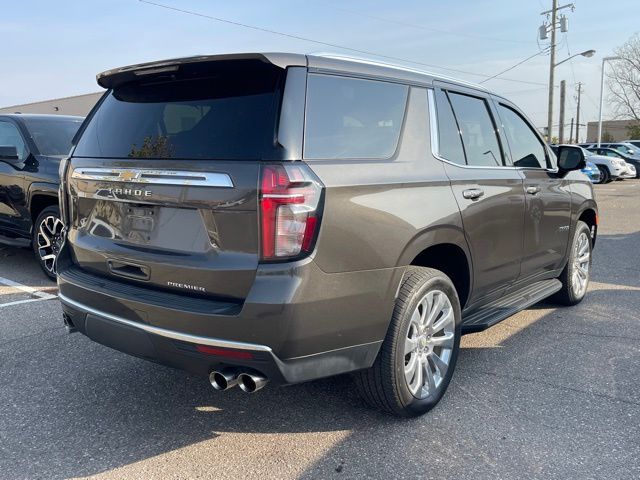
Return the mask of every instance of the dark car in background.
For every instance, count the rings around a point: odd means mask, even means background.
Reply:
[[[0,118],[0,243],[33,248],[44,272],[50,279],[55,279],[55,259],[59,250],[63,225],[61,221],[58,207],[59,167],[60,160],[70,152],[72,139],[83,121],[83,117],[54,115],[14,114],[2,114]]]

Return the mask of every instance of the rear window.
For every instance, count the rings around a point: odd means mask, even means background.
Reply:
[[[403,121],[408,91],[408,86],[393,83],[319,74],[310,74],[308,78],[304,150],[304,157],[308,159],[359,158],[371,158],[382,159],[391,157],[396,149]]]
[[[81,157],[141,158],[194,159],[259,159],[273,155],[277,109],[280,98],[280,87],[283,71],[270,65],[251,68],[241,66],[221,68],[219,72],[207,70],[206,75],[180,74],[128,83],[109,92],[82,134],[74,154]]]
[[[51,118],[47,119],[37,118],[30,118],[25,116],[22,119],[40,154],[53,156],[58,155],[68,155],[72,145],[71,142],[82,122],[82,118],[72,119],[62,119]]]

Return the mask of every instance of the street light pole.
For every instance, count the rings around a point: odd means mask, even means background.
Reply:
[[[551,14],[551,31],[550,54],[549,84],[548,103],[547,141],[550,143],[552,138],[553,112],[554,81],[555,56],[556,40],[556,28],[557,0],[553,0]]]
[[[601,79],[600,92],[599,113],[598,130],[597,145],[599,149],[601,145],[602,131],[602,116],[603,104],[604,82],[605,65],[606,61],[617,60],[621,58],[617,56],[611,56],[602,58]]]
[[[560,87],[560,105],[559,128],[559,144],[564,144],[564,133],[565,111],[566,84],[566,80],[561,80]]]

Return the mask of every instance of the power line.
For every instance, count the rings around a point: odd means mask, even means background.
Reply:
[[[349,13],[355,15],[379,21],[399,25],[422,30],[445,34],[457,36],[474,39],[480,39],[506,43],[529,44],[534,43],[530,41],[505,39],[504,38],[492,37],[468,33],[456,32],[443,29],[438,29],[417,24],[382,17],[340,7],[332,7],[333,9]]]
[[[512,95],[517,94],[526,93],[544,90],[548,90],[546,86],[543,87],[533,88],[528,89],[520,90],[505,92],[501,92],[501,95]],[[555,88],[559,88],[556,84]]]
[[[481,84],[493,79],[515,68],[533,58],[540,55],[546,51],[546,49],[542,51],[540,51],[530,56],[510,67],[496,74],[485,79],[480,82]]]
[[[488,78],[488,75],[421,62],[399,57],[381,54],[371,51],[353,48],[337,44],[295,35],[281,32],[266,28],[251,25],[205,14],[193,11],[167,5],[147,0],[137,0],[141,3],[151,5],[173,11],[182,13],[236,26],[272,34],[297,40],[308,42],[361,54],[373,56],[386,59],[408,63],[470,75]],[[501,80],[534,85],[544,85],[544,83],[505,78],[501,78]]]

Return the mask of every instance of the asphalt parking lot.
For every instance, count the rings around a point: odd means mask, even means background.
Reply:
[[[487,331],[465,337],[456,373],[446,396],[432,412],[416,420],[399,420],[364,408],[347,376],[284,388],[268,387],[251,396],[235,389],[225,393],[214,392],[206,380],[136,359],[91,342],[81,334],[65,334],[53,284],[44,278],[29,251],[0,246],[0,477],[5,478],[364,478],[640,478],[640,181],[632,180],[595,187],[600,207],[600,230],[595,250],[590,291],[580,306],[561,309],[550,303],[538,304]]]

